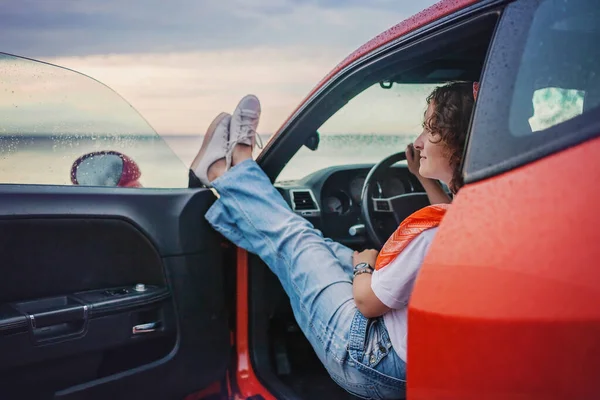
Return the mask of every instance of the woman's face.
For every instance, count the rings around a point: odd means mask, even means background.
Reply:
[[[420,165],[419,172],[421,176],[428,178],[437,179],[447,184],[449,184],[453,174],[449,158],[450,154],[445,144],[440,139],[439,133],[434,135],[427,127],[425,123],[423,130],[414,143],[414,147],[420,151]],[[434,112],[434,105],[431,101],[425,114],[426,121],[431,117]]]

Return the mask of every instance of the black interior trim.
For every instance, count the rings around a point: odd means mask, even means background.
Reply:
[[[73,320],[98,318],[104,316],[129,311],[141,307],[147,307],[166,300],[170,297],[169,289],[158,287],[149,287],[144,293],[137,293],[130,287],[121,287],[83,292],[50,298],[30,300],[16,303],[0,305],[0,334],[14,334],[24,332],[30,327],[36,329],[46,327]],[[103,294],[110,291],[129,292],[124,294],[108,295]]]
[[[206,223],[203,212],[207,201],[214,201],[214,196],[209,189],[149,189],[145,188],[141,191],[133,189],[72,186],[28,185],[14,185],[0,184],[0,218],[4,220],[17,219],[30,219],[33,215],[37,219],[45,218],[52,219],[57,218],[68,219],[89,217],[90,220],[110,218],[127,222],[143,233],[155,247],[159,255],[164,257],[195,253],[211,249],[212,243],[204,238],[204,229],[198,229],[198,221]],[[18,201],[25,196],[39,199],[36,203]]]
[[[293,390],[282,382],[273,370],[270,351],[271,345],[270,341],[269,321],[273,314],[273,306],[278,302],[273,302],[273,297],[263,295],[268,292],[273,296],[272,285],[279,285],[277,291],[280,295],[283,290],[274,275],[257,255],[250,254],[248,260],[250,274],[248,276],[249,282],[248,303],[250,316],[248,320],[250,351],[252,364],[257,373],[257,377],[277,399],[297,400],[301,399]],[[289,299],[279,297],[278,300],[289,303]],[[256,313],[251,310],[262,310],[263,312]]]
[[[131,310],[141,306],[146,306],[161,302],[169,298],[170,294],[167,288],[147,286],[144,292],[137,292],[131,287],[125,287],[105,289],[76,293],[73,297],[90,306],[90,318],[95,318],[112,314]],[[105,295],[105,292],[112,292],[116,294]],[[120,292],[125,291],[125,293]]]
[[[231,348],[229,341],[229,332],[227,326],[222,324],[225,313],[219,297],[213,295],[215,287],[221,291],[222,280],[214,274],[219,268],[198,268],[199,265],[217,265],[217,254],[201,254],[190,257],[170,257],[164,260],[167,277],[175,301],[178,326],[177,344],[166,357],[150,363],[63,390],[56,393],[56,399],[102,399],[113,398],[115,393],[130,393],[133,398],[172,399],[180,399],[223,377],[229,365]],[[198,287],[197,282],[202,282],[202,286]]]
[[[9,357],[12,363],[0,362],[0,398],[51,398],[72,399],[139,398],[180,399],[224,378],[230,359],[231,349],[228,311],[225,300],[222,239],[203,217],[216,198],[208,189],[144,190],[32,185],[0,185],[0,255],[5,278],[0,285],[0,316],[8,330],[0,329],[1,357]],[[22,303],[21,311],[43,319],[43,331],[35,331],[31,320],[11,306]],[[144,325],[156,321],[156,330],[138,337],[132,335],[132,326]],[[120,289],[133,287],[138,283],[144,283],[148,291],[127,297]],[[98,300],[93,295],[106,290],[116,291],[109,301]],[[40,343],[48,338],[48,327],[59,335],[56,341]]]
[[[0,335],[22,333],[27,331],[29,324],[28,318],[13,307],[8,304],[3,304],[5,305],[0,306]]]

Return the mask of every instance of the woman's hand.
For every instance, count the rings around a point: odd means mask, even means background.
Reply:
[[[353,295],[355,303],[358,309],[365,317],[370,318],[378,317],[391,310],[376,296],[371,287],[372,274],[359,274],[353,278]],[[375,267],[377,257],[379,252],[376,250],[371,249],[360,252],[354,251],[353,258],[354,265],[362,263],[368,263],[371,267]]]
[[[365,251],[359,252],[355,251],[353,255],[353,265],[355,266],[360,263],[366,263],[370,265],[374,269],[377,258],[379,252],[373,249],[363,250]]]
[[[409,144],[406,149],[406,157],[409,171],[419,179],[421,180],[423,177],[419,174],[420,164],[420,151],[414,148],[414,144]]]

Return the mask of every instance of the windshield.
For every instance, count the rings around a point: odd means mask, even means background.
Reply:
[[[188,187],[187,169],[164,141],[138,112],[118,94],[103,84],[85,75],[51,64],[0,53],[0,68],[2,72],[0,106],[0,183],[71,185],[70,170],[74,161],[84,154],[97,151],[116,151],[124,154],[136,162],[141,172],[140,182],[143,187],[162,188]]]
[[[313,151],[303,146],[286,166],[275,182],[280,183],[297,180],[319,170],[330,167],[357,164],[376,164],[388,156],[404,150],[408,144],[412,143],[417,136],[416,134],[396,135],[377,134],[326,134],[320,135],[320,142],[317,150]],[[397,164],[407,164],[404,160]]]
[[[334,166],[358,164],[375,164],[388,156],[405,150],[406,146],[414,141],[421,131],[424,113],[427,107],[426,98],[438,84],[394,84],[388,88],[383,88],[378,82],[357,95],[342,107],[319,128],[320,142],[317,149],[313,151],[304,146],[296,153],[277,178],[277,182],[300,179],[318,170]]]

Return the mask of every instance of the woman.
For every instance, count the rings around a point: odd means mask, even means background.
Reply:
[[[277,276],[288,296],[297,322],[332,378],[347,391],[364,398],[402,398],[405,394],[406,359],[407,305],[415,278],[446,206],[430,206],[414,214],[399,227],[397,233],[406,233],[414,219],[424,218],[431,223],[406,240],[398,241],[395,233],[379,254],[374,250],[367,250],[359,253],[323,237],[307,220],[294,213],[252,158],[261,106],[255,96],[245,96],[232,115],[221,113],[208,128],[202,147],[191,168],[204,184],[215,188],[220,196],[206,214],[206,218],[213,227],[236,245],[260,256]],[[459,168],[474,99],[472,83],[453,83],[436,89],[429,97],[422,132],[414,143],[420,162],[419,173],[422,177],[442,180],[456,193],[462,184]],[[430,196],[440,195],[439,191],[430,188]]]

